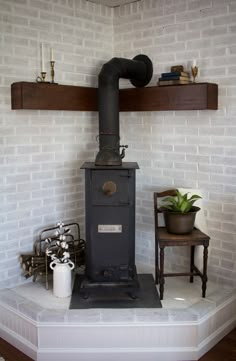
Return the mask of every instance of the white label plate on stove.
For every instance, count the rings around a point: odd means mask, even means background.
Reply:
[[[98,233],[122,233],[122,225],[110,225],[112,224],[107,225],[99,224],[98,227]]]

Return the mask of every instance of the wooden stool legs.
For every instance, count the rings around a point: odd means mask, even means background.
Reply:
[[[205,298],[206,292],[206,284],[208,279],[207,276],[207,268],[208,252],[208,245],[204,245],[203,258],[203,268],[202,285],[202,297]]]
[[[202,297],[205,298],[206,292],[206,286],[208,278],[207,277],[207,272],[208,250],[208,244],[210,244],[206,242],[203,246],[204,247],[203,252],[203,272],[201,273],[195,265],[194,263],[195,245],[191,246],[190,253],[190,272],[184,273],[180,273],[179,275],[185,276],[190,275],[190,281],[192,284],[194,280],[194,276],[197,275],[201,277],[202,283]],[[160,270],[158,266],[157,268],[156,266],[156,284],[159,283],[160,300],[163,300],[164,288],[165,281],[164,274],[164,255],[165,257],[164,251],[165,247],[160,247]],[[179,274],[172,274],[176,276]]]
[[[164,282],[165,284],[164,275],[164,247],[162,248],[161,246],[160,251],[160,272],[159,276],[160,288],[159,287],[160,291],[160,300],[164,299],[163,298],[164,290]]]
[[[193,274],[194,270],[194,258],[195,250],[195,246],[191,246],[190,253],[190,271],[191,275],[190,276],[190,283],[193,283],[194,278],[192,274]]]
[[[155,246],[155,284],[159,284],[160,275],[159,266],[159,259],[158,246]]]

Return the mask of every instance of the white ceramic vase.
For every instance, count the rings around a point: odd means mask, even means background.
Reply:
[[[50,263],[50,267],[53,271],[53,292],[54,296],[58,297],[63,298],[71,296],[72,290],[72,279],[71,272],[74,268],[74,264],[71,260],[67,263],[61,263],[57,261],[53,261]]]

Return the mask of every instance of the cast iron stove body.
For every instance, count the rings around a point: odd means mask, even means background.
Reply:
[[[109,287],[111,289],[117,288],[127,290],[133,298],[135,296],[138,286],[135,262],[135,171],[139,168],[136,162],[129,163],[124,161],[121,166],[97,166],[93,163],[87,162],[81,167],[85,169],[85,181],[86,224],[86,278],[82,285],[81,289],[86,298],[90,289]]]

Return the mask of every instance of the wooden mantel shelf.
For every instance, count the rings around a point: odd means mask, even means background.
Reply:
[[[198,110],[211,109],[215,110],[218,109],[218,88],[217,84],[205,83],[198,83],[194,84],[165,86],[160,86],[140,88],[134,88],[124,89],[120,91],[120,111],[158,111],[185,110]]]
[[[11,85],[12,109],[26,109],[57,110],[87,111],[97,111],[97,89],[94,88],[75,86],[46,83],[16,82]]]
[[[199,110],[210,109],[214,110],[218,109],[218,88],[217,84],[207,83],[197,83],[193,84],[167,86],[161,87],[157,86],[141,88],[130,88],[120,90],[120,111],[155,111],[188,110]],[[17,82],[12,84],[11,88],[12,104],[12,109],[30,109],[53,110],[90,111],[98,111],[97,100],[97,88],[54,84],[45,83]]]

